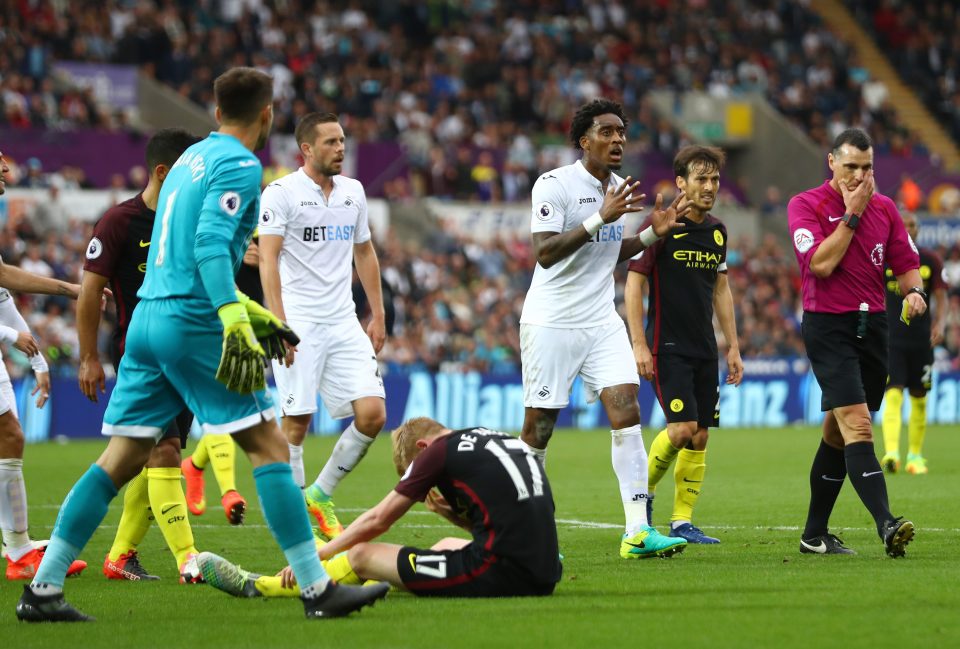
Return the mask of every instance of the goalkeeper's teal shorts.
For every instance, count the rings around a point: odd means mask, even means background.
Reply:
[[[208,303],[205,308],[191,308],[190,299],[169,298],[141,301],[135,310],[126,335],[124,354],[120,363],[117,381],[105,413],[102,431],[103,435],[160,439],[164,431],[185,407],[193,412],[205,433],[227,434],[241,431],[275,416],[272,398],[263,390],[245,395],[230,391],[215,378],[222,350],[222,325]]]

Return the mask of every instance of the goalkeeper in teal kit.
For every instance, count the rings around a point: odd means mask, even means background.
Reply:
[[[300,491],[292,479],[287,445],[274,420],[272,399],[265,393],[264,364],[267,355],[283,357],[286,344],[296,344],[296,337],[283,322],[236,290],[233,279],[256,225],[262,167],[252,152],[264,146],[272,124],[272,77],[252,68],[233,68],[217,78],[214,87],[220,130],[187,149],[171,169],[160,194],[144,283],[138,294],[141,300],[131,321],[116,386],[104,417],[103,434],[111,438],[106,450],[74,486],[62,506],[44,558],[31,585],[25,586],[16,613],[24,621],[85,621],[93,619],[68,605],[62,593],[66,569],[91,538],[120,487],[140,472],[157,440],[175,416],[186,407],[193,411],[205,432],[231,434],[252,460],[255,482],[267,523],[301,584],[306,617],[317,618],[343,616],[386,595],[387,585],[354,587],[333,585],[320,564]]]

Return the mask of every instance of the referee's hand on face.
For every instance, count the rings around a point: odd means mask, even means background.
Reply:
[[[850,189],[846,183],[842,182],[838,182],[844,202],[846,212],[853,215],[862,216],[866,207],[876,190],[875,180],[872,170],[868,170],[864,175],[862,180],[856,188]]]

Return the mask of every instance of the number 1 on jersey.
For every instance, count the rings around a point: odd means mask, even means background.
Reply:
[[[165,246],[169,228],[169,220],[172,213],[176,195],[178,190],[174,190],[170,194],[167,199],[161,222],[161,228],[160,239],[158,243],[158,250],[155,262],[155,266],[162,266],[165,255]]]
[[[530,498],[530,490],[526,484],[523,476],[512,455],[506,452],[505,448],[523,450],[527,460],[530,471],[532,484],[531,488],[535,497],[543,495],[543,475],[538,460],[524,448],[523,442],[517,439],[489,439],[483,447],[498,458],[514,484],[518,495],[517,500],[521,501]]]

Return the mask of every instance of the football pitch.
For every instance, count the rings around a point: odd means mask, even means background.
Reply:
[[[90,565],[84,575],[67,581],[68,600],[99,621],[83,625],[28,625],[17,622],[13,611],[22,582],[0,582],[0,637],[4,648],[119,647],[153,648],[342,647],[804,647],[960,646],[960,501],[960,435],[955,427],[931,426],[924,451],[931,467],[929,476],[894,475],[888,478],[892,510],[913,520],[919,530],[904,559],[887,558],[868,515],[847,482],[832,517],[833,527],[857,556],[800,556],[797,543],[806,512],[809,465],[820,437],[814,428],[721,429],[712,433],[705,486],[696,512],[697,524],[723,542],[717,546],[693,546],[670,560],[624,561],[617,555],[623,514],[610,461],[610,431],[558,431],[551,442],[546,469],[554,491],[564,576],[552,598],[436,601],[393,592],[386,600],[345,620],[306,621],[298,600],[236,600],[207,586],[178,586],[176,568],[157,528],[151,529],[141,548],[141,561],[163,580],[151,583],[106,581],[100,570],[122,508],[119,496],[82,556]],[[247,460],[240,454],[237,465],[239,487],[250,503],[246,526],[232,529],[225,521],[211,471],[207,472],[207,514],[192,518],[197,547],[224,555],[257,572],[273,572],[285,564],[260,514]],[[25,465],[33,537],[48,537],[65,492],[103,448],[103,441],[27,446]],[[336,498],[344,524],[375,503],[397,482],[385,436],[339,489]],[[451,525],[417,505],[383,540],[426,547],[443,536],[459,535]],[[315,476],[336,438],[309,438],[305,454],[308,477]],[[669,474],[659,488],[653,522],[665,532],[674,488]],[[648,445],[655,431],[643,433]]]

